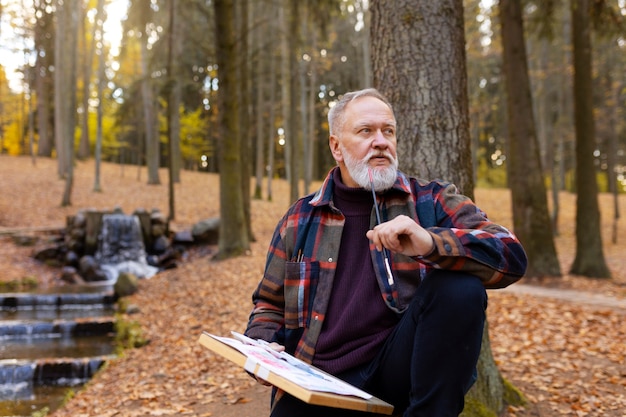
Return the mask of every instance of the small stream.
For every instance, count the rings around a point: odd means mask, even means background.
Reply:
[[[30,416],[35,412],[41,410],[52,412],[60,406],[70,389],[75,389],[87,382],[114,353],[115,313],[114,309],[115,299],[113,288],[121,272],[130,273],[140,278],[147,278],[157,273],[159,268],[148,264],[141,221],[138,215],[126,215],[115,209],[113,213],[93,212],[89,215],[76,216],[73,220],[82,231],[68,234],[73,237],[81,235],[83,240],[67,247],[85,247],[87,240],[85,236],[90,235],[89,241],[98,242],[93,258],[102,272],[102,278],[85,285],[69,285],[42,292],[0,294],[0,416]],[[160,223],[160,216],[153,216],[144,212],[143,216],[151,238],[157,236],[151,232],[153,224],[163,233],[167,228]],[[76,255],[77,259],[86,258],[90,255]]]
[[[47,408],[51,412],[59,407],[70,389],[75,389],[88,381],[106,361],[114,356],[114,300],[112,288],[104,286],[66,286],[39,293],[0,293],[0,416],[31,416],[33,412]]]

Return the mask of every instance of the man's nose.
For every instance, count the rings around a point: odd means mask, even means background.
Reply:
[[[376,130],[373,141],[372,146],[375,148],[385,148],[388,146],[388,142],[383,133],[381,130]]]

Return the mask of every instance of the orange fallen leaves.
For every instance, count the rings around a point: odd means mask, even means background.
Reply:
[[[236,417],[268,415],[270,390],[260,386],[242,370],[200,346],[196,341],[203,330],[225,335],[231,330],[243,331],[250,308],[250,296],[262,274],[267,246],[275,224],[287,206],[288,187],[278,180],[274,185],[274,202],[253,200],[253,226],[257,241],[252,244],[250,254],[236,259],[217,262],[209,261],[210,250],[200,249],[188,253],[186,262],[176,269],[165,271],[150,279],[140,282],[140,291],[128,300],[141,310],[131,319],[138,320],[151,343],[141,349],[130,351],[113,361],[62,409],[54,413],[55,417],[76,416],[159,416],[174,415]],[[525,393],[532,404],[529,408],[508,407],[507,417],[562,416],[589,416],[622,417],[626,416],[626,311],[509,292],[489,291],[488,317],[493,353],[502,374]],[[139,206],[167,211],[167,185],[148,187],[128,172],[122,177],[118,166],[111,164],[102,165],[103,193],[91,193],[93,162],[81,162],[77,165],[72,208],[58,207],[64,184],[55,175],[55,161],[42,159],[33,169],[29,158],[0,157],[0,227],[63,225],[66,216],[86,207],[111,208],[118,205],[130,212]],[[183,171],[181,184],[176,185],[177,213],[173,228],[180,230],[190,227],[195,221],[219,215],[219,190],[217,176]],[[626,242],[606,246],[607,262],[614,273],[613,281],[598,281],[565,275],[562,279],[526,280],[540,285],[573,289],[626,298]],[[2,281],[35,274],[44,284],[55,284],[57,271],[37,264],[28,257],[33,248],[15,248],[7,238],[0,238]],[[561,234],[556,241],[563,272],[567,271],[574,255],[573,214],[575,206],[573,195],[562,193]],[[510,213],[500,208],[510,202],[507,190],[476,190],[476,201],[495,220],[511,226]],[[612,207],[610,196],[602,195],[600,201],[607,211]],[[626,239],[626,227],[620,223],[620,239]],[[610,216],[606,215],[603,225],[604,230],[610,227]]]

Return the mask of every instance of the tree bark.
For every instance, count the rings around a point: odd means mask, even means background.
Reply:
[[[574,104],[576,144],[576,186],[577,190],[576,223],[576,254],[570,273],[595,278],[610,278],[610,272],[606,264],[603,252],[600,224],[600,215],[598,203],[598,191],[593,153],[596,145],[595,141],[592,86],[592,63],[589,6],[589,0],[571,0],[574,68]]]
[[[503,51],[503,63],[507,96],[509,143],[508,161],[509,165],[509,186],[511,190],[514,231],[524,245],[529,260],[526,276],[538,277],[547,276],[561,276],[560,267],[557,256],[547,202],[546,188],[543,180],[540,155],[534,121],[527,59],[525,47],[521,0],[500,0],[499,6]]]
[[[296,88],[297,78],[296,49],[298,34],[298,2],[289,0],[284,0],[281,12],[283,15],[282,59],[283,63],[282,74],[282,94],[283,116],[283,124],[285,143],[284,150],[286,175],[290,188],[290,201],[293,202],[299,197],[299,192],[298,188],[299,180],[298,164],[296,162],[298,143],[296,98],[297,92]]]
[[[239,104],[236,85],[237,81],[236,77],[237,71],[235,67],[238,53],[235,40],[234,5],[234,0],[215,0],[214,4],[215,12],[215,28],[216,52],[220,85],[218,92],[220,142],[219,146],[220,158],[220,228],[217,259],[223,259],[240,255],[250,249],[243,208],[241,157],[240,149],[241,143],[239,127]]]
[[[374,85],[387,95],[394,105],[395,114],[399,122],[398,137],[398,150],[400,168],[409,173],[425,178],[440,178],[444,174],[447,180],[455,183],[464,194],[472,196],[474,187],[472,171],[467,98],[463,6],[461,0],[449,0],[434,2],[419,0],[387,1],[372,2],[372,24],[371,28],[373,73]]]
[[[54,63],[54,132],[55,145],[57,156],[57,173],[60,178],[64,178],[67,172],[68,161],[67,148],[65,145],[67,124],[65,106],[69,99],[68,94],[66,77],[68,72],[67,61],[64,54],[67,43],[67,36],[66,29],[69,24],[68,20],[67,11],[71,7],[67,3],[57,0],[56,3],[56,12],[57,22],[55,36]]]
[[[434,2],[429,0],[379,0],[372,3],[371,16],[371,54],[373,65],[373,85],[384,93],[392,102],[398,122],[398,155],[401,169],[409,174],[431,179],[441,178],[455,183],[465,195],[473,196],[473,176],[469,127],[463,7],[463,0],[442,0]],[[466,398],[466,402],[480,401],[495,413],[502,411],[504,388],[502,378],[492,356],[488,336],[485,330],[478,368],[479,379]]]
[[[89,45],[87,33],[87,21],[86,17],[87,11],[87,4],[81,4],[81,18],[80,22],[82,37],[82,44],[83,48],[82,59],[82,76],[83,80],[82,91],[82,101],[81,134],[77,156],[77,158],[83,160],[88,158],[90,154],[89,125],[89,107],[90,89],[92,74],[92,68],[96,47],[96,39],[97,21],[94,22],[91,33],[91,44]]]
[[[143,108],[145,141],[145,153],[148,176],[147,183],[151,185],[160,185],[159,171],[160,147],[158,133],[156,130],[156,118],[154,94],[152,90],[152,86],[151,77],[148,66],[148,53],[147,40],[148,36],[144,26],[144,31],[140,40],[141,48],[140,60],[141,76],[142,110]]]
[[[250,189],[252,173],[252,156],[251,124],[250,109],[251,105],[250,100],[251,73],[250,62],[251,58],[249,48],[249,33],[250,29],[249,18],[249,6],[247,0],[239,0],[238,29],[239,34],[238,39],[240,55],[237,63],[237,67],[240,81],[238,91],[240,98],[240,120],[239,127],[241,138],[240,150],[241,158],[241,182],[245,227],[248,234],[248,240],[251,242],[255,240],[251,223],[251,194]]]
[[[98,57],[97,88],[98,105],[97,106],[97,118],[96,139],[94,159],[95,159],[94,192],[102,192],[100,172],[102,149],[103,125],[103,106],[104,96],[103,91],[106,83],[105,66],[105,51],[104,44],[100,41],[100,49]],[[100,40],[103,40],[103,24],[105,19],[104,8],[104,0],[98,0],[95,26],[97,27],[97,31]]]
[[[50,55],[42,52],[47,51],[47,46],[49,42],[46,38],[46,24],[50,20],[50,14],[46,12],[46,4],[42,1],[38,1],[33,4],[36,10],[37,22],[34,28],[36,59],[35,80],[37,116],[38,135],[39,137],[37,153],[38,156],[50,157],[52,154],[52,139],[50,119],[50,102],[51,96],[50,92],[51,80],[51,75],[48,69],[50,59]]]

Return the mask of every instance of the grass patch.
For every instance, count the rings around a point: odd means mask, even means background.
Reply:
[[[31,276],[27,276],[20,279],[13,280],[0,282],[0,292],[13,292],[32,291],[38,287],[38,282],[36,278]]]
[[[128,320],[123,314],[116,314],[115,329],[115,349],[117,355],[121,355],[124,350],[138,348],[142,347],[148,344],[149,340],[144,337],[142,328],[139,322],[132,320]]]

